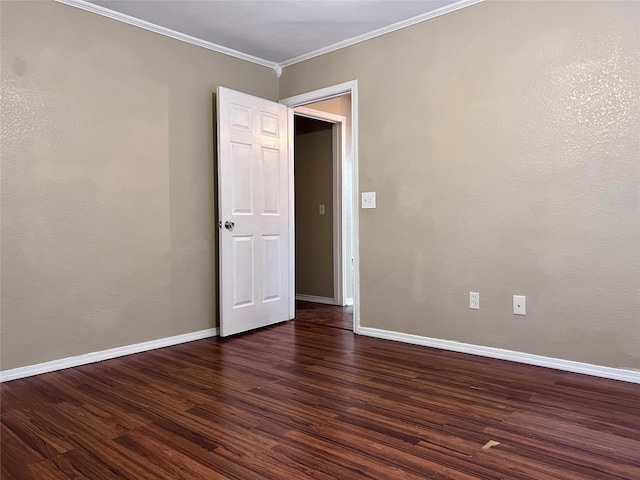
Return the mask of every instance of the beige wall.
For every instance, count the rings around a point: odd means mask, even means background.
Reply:
[[[0,2],[2,73],[1,152],[1,370],[208,328],[215,326],[213,145],[210,95],[218,84],[274,100],[356,78],[359,83],[360,189],[378,191],[378,209],[360,212],[361,303],[362,325],[615,367],[640,369],[640,204],[639,83],[640,5],[636,2],[485,2],[285,69],[279,85],[273,71],[52,2]],[[511,294],[528,295],[527,317],[511,315]],[[468,291],[481,291],[481,311],[468,310]]]
[[[377,192],[377,209],[360,211],[361,322],[367,326],[614,367],[640,369],[640,118],[639,62],[640,8],[639,2],[486,2],[286,68],[280,80],[280,94],[283,98],[353,79],[359,80],[359,189]],[[527,316],[512,315],[511,295],[527,295]],[[468,309],[468,291],[480,291],[480,311]]]
[[[278,88],[274,71],[57,3],[2,1],[1,8],[2,113],[1,348],[1,370],[215,327],[214,224],[213,154],[211,93],[220,85],[275,100]]]
[[[295,183],[296,267],[296,294],[303,294],[329,298],[334,298],[333,265],[333,153],[332,128],[330,124],[326,124],[324,129],[314,129],[295,135]],[[325,205],[325,215],[319,215],[319,204]]]

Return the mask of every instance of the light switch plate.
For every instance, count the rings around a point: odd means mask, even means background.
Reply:
[[[362,209],[375,209],[376,207],[376,193],[374,192],[362,192],[362,200],[361,205]]]

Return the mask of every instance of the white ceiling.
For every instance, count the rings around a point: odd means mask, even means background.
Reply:
[[[171,36],[273,67],[284,66],[418,22],[475,3],[480,0],[255,0],[91,0],[58,0],[63,2]]]

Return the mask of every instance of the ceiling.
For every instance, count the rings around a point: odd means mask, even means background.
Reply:
[[[476,3],[480,0],[234,0],[57,0],[62,2],[208,48],[271,67],[279,68],[410,25]]]

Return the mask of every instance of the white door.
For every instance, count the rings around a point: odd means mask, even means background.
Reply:
[[[286,106],[221,87],[217,89],[218,177],[220,300],[220,336],[227,336],[290,319],[290,308],[291,251],[289,226],[289,174],[288,110]]]

